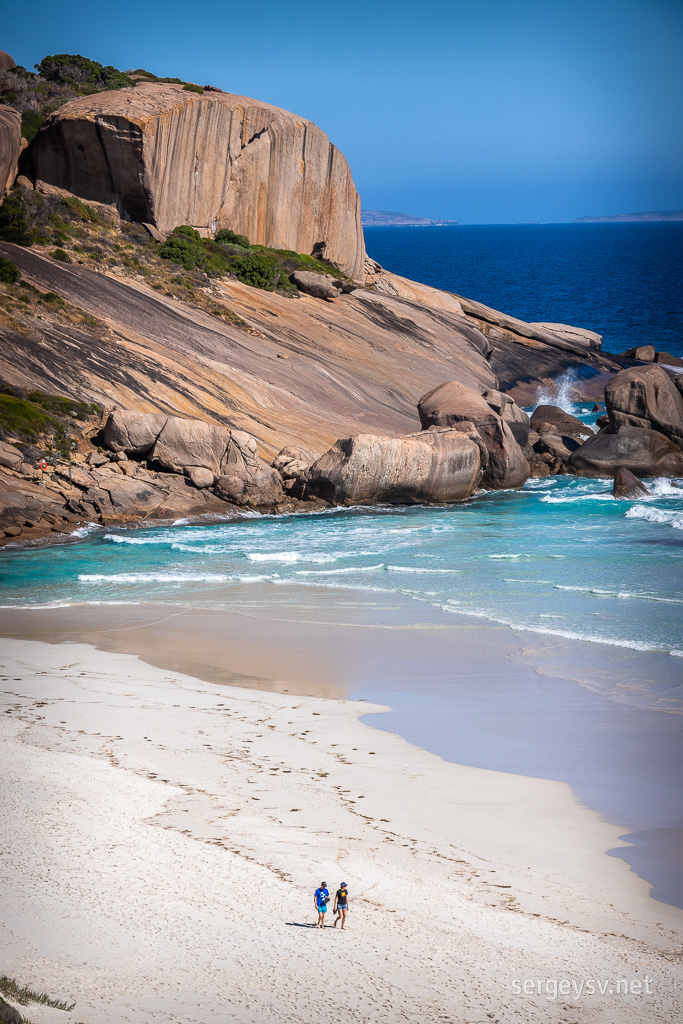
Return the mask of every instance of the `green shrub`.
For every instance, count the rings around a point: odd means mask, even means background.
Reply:
[[[57,248],[51,252],[51,256],[56,260],[63,262],[68,263],[72,262],[70,256],[63,248]]]
[[[133,79],[112,66],[102,66],[99,62],[88,59],[79,54],[57,54],[44,57],[40,63],[35,65],[39,75],[49,81],[73,87],[82,92],[117,89],[134,85]]]
[[[282,274],[281,265],[275,257],[265,252],[250,251],[243,256],[239,256],[232,262],[231,271],[237,279],[248,285],[270,291],[274,291],[277,287],[283,284],[282,277],[286,281],[286,275]]]
[[[43,121],[43,117],[37,110],[27,110],[22,114],[21,130],[22,136],[30,143],[35,137]]]
[[[41,223],[44,213],[44,203],[43,198],[40,194],[26,189],[16,188],[6,196],[0,207],[0,239],[24,246],[28,246],[47,240],[46,232]]]
[[[190,83],[186,83],[183,87],[184,90],[200,94],[204,94],[204,88],[200,86]]]
[[[219,243],[226,243],[236,245],[246,249],[250,248],[249,240],[244,235],[238,234],[231,230],[226,228],[219,230],[215,235],[215,241]]]
[[[74,213],[83,221],[94,223],[99,222],[99,217],[95,210],[75,196],[69,196],[62,199],[68,210]]]
[[[8,284],[13,284],[17,282],[20,276],[19,271],[15,264],[10,260],[0,257],[0,282]]]
[[[175,229],[166,241],[160,245],[158,252],[161,258],[170,260],[182,266],[187,270],[198,268],[203,269],[206,262],[206,254],[202,238],[196,230],[189,226],[184,225]]]

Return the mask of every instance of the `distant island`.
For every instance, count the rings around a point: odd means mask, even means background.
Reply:
[[[683,221],[683,210],[671,210],[667,211],[653,211],[637,213],[603,216],[586,216],[575,219],[574,223],[631,222],[651,222],[674,221]]]
[[[432,226],[455,226],[458,222],[449,220],[434,220],[396,212],[363,210],[361,214],[361,222],[363,226],[409,226],[413,227]]]

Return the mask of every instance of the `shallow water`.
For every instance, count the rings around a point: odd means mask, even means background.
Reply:
[[[96,529],[77,543],[31,551],[5,549],[0,556],[0,603],[7,607],[89,602],[176,602],[210,609],[234,604],[236,591],[257,582],[271,585],[275,599],[296,604],[297,585],[401,594],[443,609],[535,632],[683,656],[683,486],[663,479],[652,482],[653,496],[633,503],[612,498],[608,481],[555,477],[529,481],[523,490],[482,494],[460,505],[441,508],[373,508],[277,517],[254,516],[231,522],[159,526],[137,529]]]

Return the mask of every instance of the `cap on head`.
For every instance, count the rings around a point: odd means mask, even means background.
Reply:
[[[344,888],[347,886],[347,883],[345,882],[341,882],[340,885],[343,889]]]
[[[321,882],[321,887],[325,887],[327,883],[324,881]]]

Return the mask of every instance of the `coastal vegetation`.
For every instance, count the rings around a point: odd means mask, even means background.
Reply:
[[[7,70],[0,71],[0,103],[17,109],[22,115],[22,135],[30,142],[34,139],[43,121],[63,104],[77,97],[135,86],[144,82],[180,84],[188,91],[204,94],[204,87],[175,77],[160,77],[142,69],[122,71],[112,66],[104,66],[100,63],[78,54],[55,54],[45,56],[35,67],[35,72],[19,65]]]
[[[101,409],[98,404],[79,401],[58,395],[51,395],[35,390],[29,392],[0,381],[0,440],[10,438],[23,446],[28,446],[23,454],[32,461],[55,455],[66,457],[71,453],[73,438],[82,433],[82,426],[91,416],[100,415]]]
[[[75,1003],[56,999],[43,992],[37,991],[27,986],[22,986],[13,978],[4,975],[0,977],[0,991],[5,997],[25,1006],[32,1002],[69,1012],[74,1009]]]

